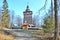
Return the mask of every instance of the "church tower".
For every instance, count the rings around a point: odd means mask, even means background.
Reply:
[[[27,4],[26,10],[23,12],[24,16],[24,23],[27,22],[25,23],[32,24],[32,11],[30,10],[28,5]]]

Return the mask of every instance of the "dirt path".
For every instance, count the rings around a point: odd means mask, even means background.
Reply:
[[[9,30],[7,31],[11,31],[11,34],[12,32],[15,36],[15,40],[40,40],[40,38],[36,37],[34,37],[31,33],[31,31],[21,30]]]

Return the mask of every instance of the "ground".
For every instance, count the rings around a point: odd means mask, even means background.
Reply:
[[[12,35],[8,35],[4,34],[5,33],[0,31],[0,40],[14,40],[14,37]]]
[[[8,31],[11,35],[15,36],[14,37],[14,40],[41,40],[41,39],[45,40],[46,38],[46,40],[50,39],[51,40],[53,37],[53,35],[49,33],[45,33],[41,30],[27,30],[15,29],[6,29],[4,30],[6,33],[7,34]],[[9,37],[7,36],[6,38],[8,39],[10,37],[13,37],[9,35]],[[1,37],[1,36],[0,35],[0,37]],[[6,32],[6,31],[7,31],[7,32]]]
[[[13,30],[7,30],[14,34],[15,38],[15,40],[40,40],[40,38],[38,37],[33,36],[33,34],[31,34],[32,30],[17,30],[11,29]]]

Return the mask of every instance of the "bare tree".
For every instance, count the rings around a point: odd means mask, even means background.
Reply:
[[[14,23],[13,25],[14,17],[14,11],[10,11],[10,28],[13,27]]]
[[[17,20],[16,18],[17,23],[18,24],[16,25],[21,27],[22,23],[22,19],[18,14]]]
[[[0,9],[0,22],[1,24],[2,14],[2,9]]]
[[[14,10],[12,13],[12,21],[11,26],[13,27],[14,15]]]
[[[39,19],[38,15],[34,15],[33,20],[32,20],[34,25],[37,27],[39,27],[40,26]]]
[[[2,21],[1,23],[2,19],[2,9],[0,9],[0,28],[2,28]]]
[[[36,17],[34,16],[32,20],[33,25],[37,26],[36,25]]]

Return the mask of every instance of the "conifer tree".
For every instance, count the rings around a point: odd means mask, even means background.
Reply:
[[[9,22],[10,18],[8,10],[8,5],[7,0],[4,0],[3,3],[3,8],[2,15],[3,13],[2,18],[2,22],[3,24],[2,23],[3,26],[8,28],[9,26]]]

